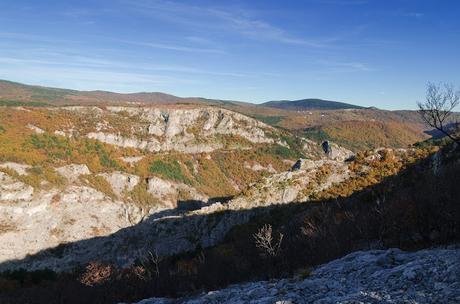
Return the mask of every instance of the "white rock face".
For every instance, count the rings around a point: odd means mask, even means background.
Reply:
[[[76,182],[74,181],[78,180],[79,176],[89,174],[91,173],[87,166],[83,165],[82,165],[73,164],[69,165],[57,168],[56,171],[57,172],[61,175],[66,178],[71,182]]]
[[[13,170],[18,174],[21,175],[26,175],[29,173],[26,171],[32,167],[30,165],[22,164],[11,162],[6,162],[1,164],[0,163],[0,168],[5,168]]]
[[[61,130],[56,130],[54,133],[55,135],[60,136],[69,136],[70,138],[70,135],[69,135],[65,132]]]
[[[319,149],[321,151],[320,153],[320,157],[324,159],[329,159],[337,161],[342,162],[348,159],[354,155],[355,154],[351,151],[334,143],[329,141],[329,146],[331,151],[329,155],[326,155],[322,150],[322,148],[318,149],[320,144],[308,139],[302,138],[302,139],[304,143],[303,150],[308,154],[314,153],[314,151]]]
[[[111,173],[106,173],[100,174],[101,176],[105,178],[112,188],[112,189],[117,196],[122,196],[123,192],[126,191],[131,191],[138,184],[140,179],[139,176],[124,173],[120,172],[113,172]]]
[[[302,170],[309,170],[313,169],[317,166],[317,162],[312,160],[306,159],[300,159],[293,165],[292,169],[293,171]]]
[[[258,163],[255,163],[252,165],[247,162],[245,162],[245,168],[252,169],[250,170],[257,171],[266,171],[270,173],[276,173],[276,171],[273,167],[272,164],[270,164],[265,167]]]
[[[12,202],[21,201],[28,201],[32,199],[33,194],[34,190],[32,187],[25,184],[2,172],[0,172],[0,205],[2,201],[14,201]]]
[[[354,155],[354,153],[353,152],[334,143],[330,143],[331,147],[331,153],[330,158],[337,161],[342,161],[342,162],[348,159]]]
[[[164,202],[169,202],[170,207],[174,207],[174,203],[178,200],[180,194],[187,196],[189,199],[194,200],[205,202],[207,201],[208,197],[200,193],[193,188],[189,186],[182,183],[177,183],[169,181],[157,177],[153,177],[148,179],[148,192],[155,196],[160,198]]]
[[[144,140],[140,140],[136,138],[126,137],[116,134],[100,132],[89,132],[86,136],[91,139],[95,139],[105,143],[122,147],[129,148],[135,148],[143,150],[147,150],[151,152],[159,152],[161,149],[159,140],[153,139],[148,140],[150,141]]]
[[[37,134],[42,134],[46,132],[42,129],[36,126],[29,124],[26,126]]]
[[[106,107],[110,113],[124,113],[136,118],[137,125],[131,129],[142,133],[142,138],[134,134],[130,135],[114,132],[112,128],[98,125],[95,132],[88,132],[85,136],[105,143],[122,147],[135,148],[152,152],[169,151],[173,150],[185,153],[196,153],[211,152],[222,147],[222,143],[218,139],[218,135],[230,135],[239,136],[252,143],[274,143],[273,139],[267,136],[265,132],[273,128],[249,117],[227,110],[208,107],[191,109],[170,109],[148,108],[114,107]]]
[[[142,156],[137,156],[132,157],[122,157],[120,158],[123,162],[130,163],[128,164],[132,165],[140,161],[145,157]]]
[[[22,259],[29,255],[35,254],[42,250],[51,248],[61,244],[99,236],[105,236],[115,232],[120,229],[132,225],[131,219],[134,216],[128,217],[128,204],[113,201],[94,189],[83,186],[71,186],[62,190],[54,189],[45,193],[39,193],[32,201],[30,196],[32,189],[21,187],[22,198],[27,198],[28,202],[12,202],[10,197],[6,197],[6,190],[0,189],[0,222],[7,220],[7,227],[15,227],[5,231],[0,231],[0,263],[11,260]],[[57,268],[61,266],[51,261],[46,261],[35,264],[36,268],[46,267]],[[72,264],[79,258],[67,255],[68,262]],[[15,200],[20,196],[16,193]],[[2,182],[0,188],[6,184]],[[136,213],[135,209],[129,212]],[[4,181],[2,174],[0,180]]]
[[[231,286],[225,289],[204,293],[198,296],[178,299],[154,298],[148,299],[138,302],[138,304],[152,304],[187,303],[192,304],[231,303],[277,304],[297,303],[346,304],[353,303],[451,303],[460,303],[460,247],[454,246],[446,248],[429,249],[416,252],[404,252],[396,249],[356,252],[317,268],[312,272],[311,276],[305,279],[296,278],[257,282]]]

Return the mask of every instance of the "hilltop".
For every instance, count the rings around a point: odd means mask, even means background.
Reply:
[[[349,109],[361,109],[365,107],[363,107],[351,104],[341,102],[325,100],[321,99],[303,99],[299,100],[292,100],[271,101],[260,104],[263,106],[283,109],[296,111],[317,110],[326,110]]]
[[[217,101],[207,100],[203,98],[183,98],[168,94],[157,92],[145,93],[147,92],[133,93],[118,93],[103,91],[82,91],[23,84],[4,80],[0,80],[0,105],[18,105],[43,106],[80,105],[114,105],[139,104],[143,105],[154,104],[195,104],[220,103]]]

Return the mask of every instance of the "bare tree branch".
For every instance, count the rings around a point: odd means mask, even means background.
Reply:
[[[283,234],[279,233],[279,236],[277,241],[273,238],[272,231],[272,226],[266,224],[259,229],[253,236],[255,240],[256,247],[263,251],[270,256],[274,257],[279,253],[281,245],[283,238]]]
[[[156,249],[153,253],[149,251],[148,250],[146,254],[140,254],[140,262],[143,268],[145,275],[144,273],[145,278],[151,279],[152,275],[152,271],[154,273],[156,277],[160,277],[160,264],[162,260],[162,258],[158,253]]]
[[[452,85],[446,83],[443,87],[432,83],[428,83],[427,88],[426,98],[425,102],[417,102],[417,103],[421,117],[426,124],[436,129],[456,143],[460,145],[460,139],[455,134],[450,132],[446,127],[450,123],[450,118],[453,112],[454,108],[460,104],[460,91],[456,91]]]

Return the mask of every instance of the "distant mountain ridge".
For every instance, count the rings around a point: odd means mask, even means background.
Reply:
[[[358,109],[364,109],[364,107],[346,103],[312,98],[291,101],[287,100],[275,101],[271,101],[260,104],[255,104],[247,102],[213,99],[198,97],[180,97],[165,93],[159,92],[151,92],[119,93],[99,90],[91,91],[84,91],[56,88],[34,85],[29,85],[0,79],[0,101],[31,102],[38,102],[50,105],[61,105],[80,104],[84,105],[93,104],[122,104],[129,103],[152,104],[188,104],[240,106],[263,107],[273,108],[290,111],[307,110],[317,110]]]
[[[326,110],[349,109],[363,109],[364,107],[346,103],[341,102],[310,98],[311,99],[291,100],[270,101],[261,104],[262,106],[282,109],[289,110],[299,111],[306,110]]]
[[[14,102],[24,102],[28,103],[33,102],[38,102],[50,105],[80,105],[97,104],[101,105],[108,104],[123,104],[130,103],[153,104],[178,104],[182,103],[193,104],[201,104],[218,103],[218,101],[208,100],[204,98],[192,97],[183,98],[168,94],[159,92],[118,93],[100,90],[92,91],[82,91],[23,84],[5,80],[0,80],[0,103],[5,101]]]

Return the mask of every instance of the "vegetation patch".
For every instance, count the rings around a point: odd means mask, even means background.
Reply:
[[[293,150],[288,148],[289,147],[282,146],[278,144],[274,144],[268,148],[269,153],[273,154],[280,157],[284,159],[293,159],[300,158],[302,155]]]
[[[345,121],[343,122],[309,128],[303,131],[304,136],[320,142],[326,140],[330,140],[342,146],[355,151],[360,151],[382,147],[401,148],[417,142],[423,139],[424,135],[420,132],[403,123],[393,122],[367,121]]]
[[[18,174],[17,172],[11,169],[7,168],[0,168],[0,171],[5,173],[14,178],[26,184],[38,189],[42,187],[42,182],[47,182],[50,184],[45,184],[45,188],[50,186],[59,187],[65,185],[66,179],[55,171],[54,168],[47,166],[35,166],[28,170],[27,174],[23,175]]]
[[[159,200],[150,193],[146,190],[148,190],[148,186],[146,182],[144,181],[140,181],[133,189],[133,190],[128,193],[128,194],[134,203],[141,207],[153,206],[157,205],[161,205],[161,201]]]
[[[21,106],[32,107],[50,107],[53,105],[48,104],[48,103],[32,101],[26,102],[22,101],[10,100],[0,100],[0,106],[15,107]]]
[[[32,149],[39,150],[48,157],[51,162],[55,162],[59,160],[78,163],[86,163],[91,170],[97,172],[111,169],[122,170],[122,167],[111,156],[104,145],[94,140],[85,139],[81,140],[70,139],[65,137],[51,135],[44,133],[46,134],[32,134],[23,146],[26,151]]]
[[[176,160],[161,160],[159,159],[154,161],[151,165],[149,169],[150,172],[166,179],[181,182],[187,184],[191,183],[190,179],[185,176],[182,170],[180,163]]]
[[[80,177],[81,178],[91,187],[103,193],[113,199],[117,198],[115,193],[114,193],[112,188],[108,181],[102,176],[92,175],[85,175]]]
[[[268,116],[256,114],[250,116],[269,125],[275,126],[286,117],[284,116]]]

